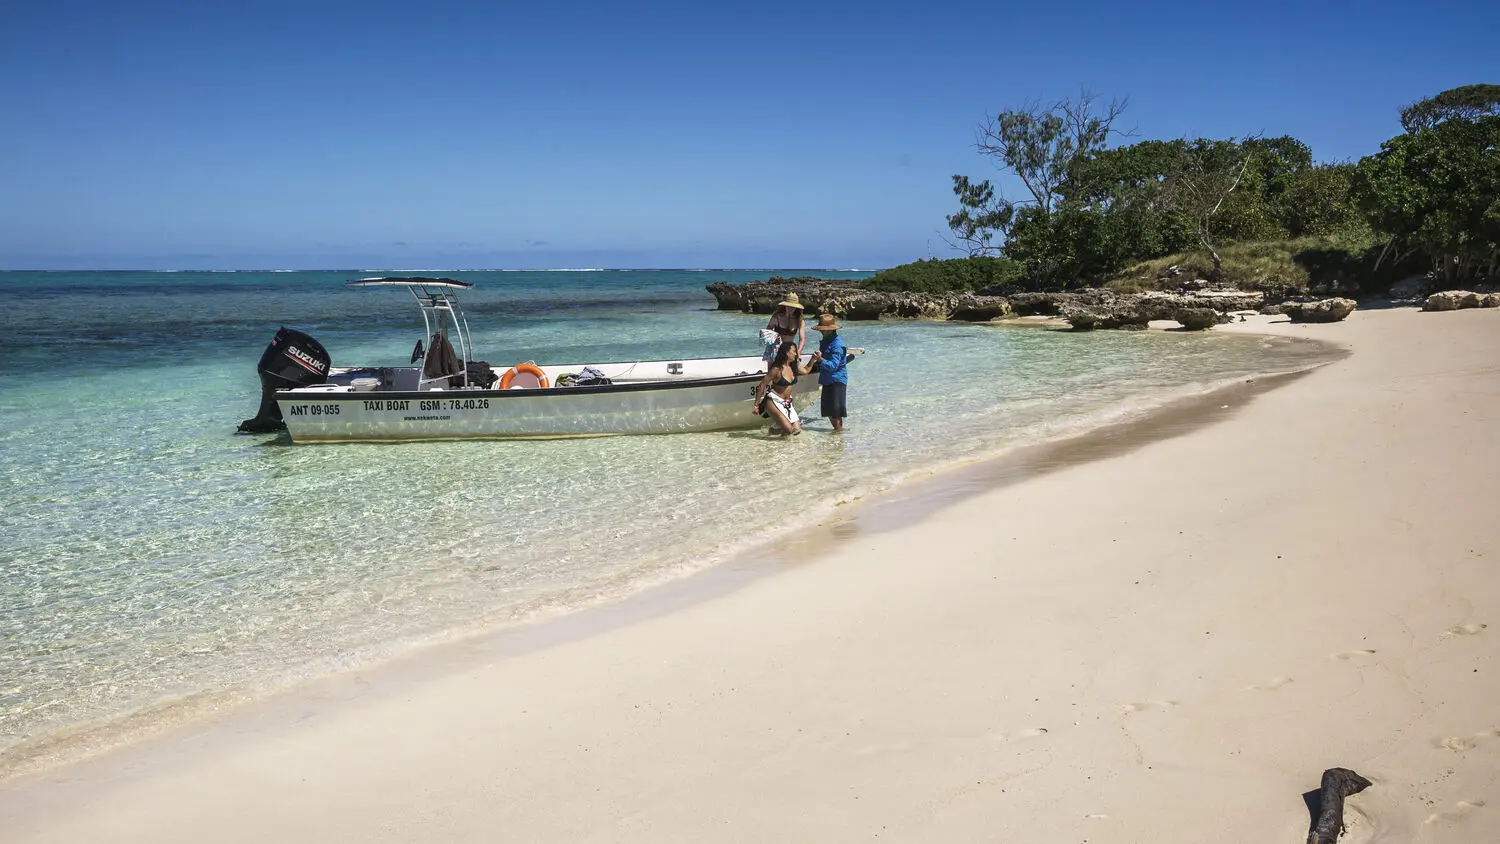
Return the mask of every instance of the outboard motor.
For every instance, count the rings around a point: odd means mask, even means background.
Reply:
[[[260,407],[255,417],[240,422],[238,432],[257,434],[276,432],[286,427],[275,397],[276,390],[302,387],[326,382],[331,364],[330,356],[319,342],[303,332],[281,327],[261,357],[258,368],[262,391]]]

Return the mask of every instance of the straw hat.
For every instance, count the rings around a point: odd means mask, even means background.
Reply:
[[[790,307],[801,310],[805,307],[800,302],[797,292],[787,294],[786,299],[778,303],[778,307]]]
[[[813,326],[816,330],[823,331],[839,331],[841,327],[834,315],[825,313],[819,316],[817,324]]]

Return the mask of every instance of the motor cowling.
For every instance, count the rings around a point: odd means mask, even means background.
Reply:
[[[308,334],[282,326],[259,359],[258,372],[262,387],[261,403],[256,416],[241,422],[237,429],[244,433],[269,433],[285,429],[285,424],[275,397],[275,391],[326,383],[332,360],[322,345]]]

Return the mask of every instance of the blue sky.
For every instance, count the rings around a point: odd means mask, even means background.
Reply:
[[[949,176],[994,174],[972,148],[974,125],[988,113],[1032,99],[1054,100],[1084,88],[1131,100],[1124,124],[1145,137],[1293,134],[1310,144],[1319,160],[1358,158],[1399,132],[1398,107],[1457,84],[1500,81],[1500,59],[1468,34],[1500,32],[1500,3],[1229,4],[1107,3],[604,3],[36,2],[0,0],[0,268],[880,267],[947,251],[939,235],[954,205]],[[1423,46],[1409,33],[1434,32],[1435,21],[1456,40]]]

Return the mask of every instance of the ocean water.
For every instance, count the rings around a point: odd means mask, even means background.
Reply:
[[[597,439],[292,446],[282,437],[237,436],[233,429],[258,406],[257,359],[280,324],[308,331],[329,349],[335,366],[404,364],[423,324],[406,290],[349,290],[342,283],[372,272],[218,273],[11,273],[0,273],[0,727],[0,770],[78,727],[142,717],[202,694],[259,692],[335,669],[372,662],[427,641],[593,605],[710,565],[784,530],[825,517],[836,503],[887,489],[912,474],[1128,418],[1168,400],[1253,374],[1302,368],[1328,355],[1319,345],[1244,336],[1153,332],[1067,332],[961,324],[849,323],[845,339],[870,351],[851,364],[849,429],[840,439],[815,417],[803,436],[784,441],[756,431]],[[716,312],[704,283],[766,278],[768,271],[444,272],[478,285],[464,299],[479,356],[500,368],[522,360],[578,362],[753,354],[762,317]]]

